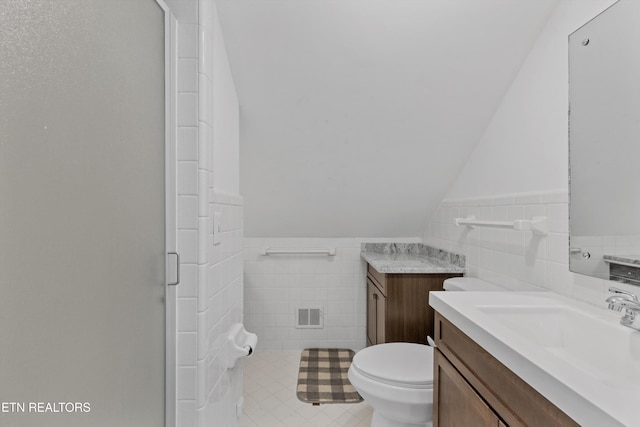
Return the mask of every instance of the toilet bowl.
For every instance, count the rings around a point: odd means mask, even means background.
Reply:
[[[421,344],[396,342],[370,346],[356,353],[348,372],[349,381],[373,409],[372,427],[432,427],[433,391],[433,347]],[[459,277],[445,280],[444,289],[448,291],[504,291],[508,289],[474,278]]]
[[[371,427],[397,427],[430,426],[432,417],[433,385],[433,348],[422,344],[404,343],[387,343],[369,347],[358,352],[354,357],[348,373],[349,381],[374,410]]]

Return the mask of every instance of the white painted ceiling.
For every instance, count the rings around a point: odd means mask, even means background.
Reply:
[[[419,237],[426,222],[453,183],[490,120],[558,0],[216,0],[240,105],[240,190],[245,199],[244,217],[246,237]]]

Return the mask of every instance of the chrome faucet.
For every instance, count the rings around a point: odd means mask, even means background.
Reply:
[[[640,331],[640,303],[637,296],[629,292],[611,286],[608,291],[616,294],[607,298],[608,308],[613,311],[620,312],[625,308],[625,313],[620,322],[623,325]]]

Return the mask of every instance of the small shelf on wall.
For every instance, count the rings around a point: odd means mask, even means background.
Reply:
[[[511,229],[519,231],[530,231],[534,234],[539,235],[547,235],[547,217],[543,216],[534,216],[531,220],[524,219],[505,221],[476,220],[474,216],[470,216],[466,218],[455,218],[455,223],[457,226],[478,227],[483,227],[507,229]]]

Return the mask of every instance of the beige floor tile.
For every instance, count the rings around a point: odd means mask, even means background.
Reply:
[[[245,361],[244,374],[245,412],[242,419],[242,426],[247,427],[368,427],[370,423],[372,410],[366,402],[355,404],[328,404],[317,406],[301,402],[296,397],[297,376],[300,357],[300,351],[266,351],[256,353]]]

